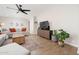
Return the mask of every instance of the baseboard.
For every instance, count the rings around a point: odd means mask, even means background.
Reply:
[[[79,48],[79,45],[77,45],[73,43],[65,42],[65,43],[75,47]]]

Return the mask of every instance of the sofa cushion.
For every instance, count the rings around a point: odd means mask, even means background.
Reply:
[[[11,31],[9,32],[16,32],[16,30],[17,29],[13,28],[8,29]]]
[[[0,55],[25,55],[26,53],[26,55],[30,54],[30,51],[16,43],[13,43],[0,47]]]
[[[24,32],[26,31],[26,28],[22,28],[21,31]]]

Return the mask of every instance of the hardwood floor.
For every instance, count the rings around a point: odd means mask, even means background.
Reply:
[[[57,43],[55,43],[50,40],[40,37],[36,35],[32,35],[24,37],[26,38],[26,40],[25,44],[22,44],[22,46],[29,50],[30,50],[32,55],[72,55],[77,54],[77,48],[66,44],[65,45],[63,48],[59,47]],[[5,45],[11,43],[12,43],[12,39],[9,39],[5,41],[4,44]]]

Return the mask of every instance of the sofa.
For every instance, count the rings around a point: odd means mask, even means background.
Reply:
[[[23,28],[9,28],[9,31],[12,32],[26,32],[27,31],[26,27],[21,27]]]
[[[0,47],[0,55],[29,55],[30,53],[31,52],[27,49],[16,43],[12,43],[8,44],[4,46]]]
[[[0,34],[0,46],[3,44],[6,39],[8,39],[8,35],[6,34]]]

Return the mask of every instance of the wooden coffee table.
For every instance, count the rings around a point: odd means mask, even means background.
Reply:
[[[24,44],[25,42],[25,36],[20,34],[13,34],[13,35],[12,39],[13,37],[12,42],[15,42],[19,44]]]

